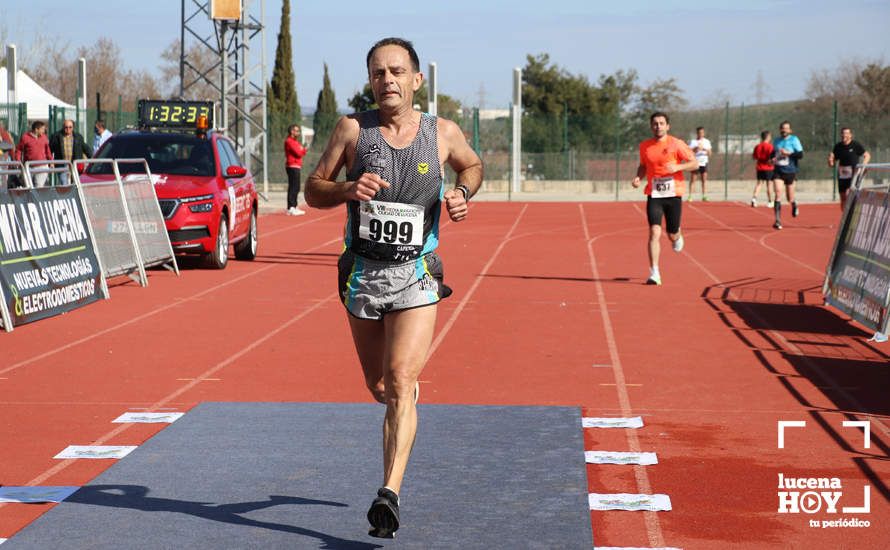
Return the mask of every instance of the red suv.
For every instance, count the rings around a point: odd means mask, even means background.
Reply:
[[[174,252],[178,254],[197,254],[205,256],[207,265],[216,269],[226,268],[230,244],[234,245],[235,258],[250,261],[256,256],[258,201],[254,179],[237,156],[233,142],[221,134],[213,132],[204,135],[183,132],[173,133],[148,130],[128,130],[112,136],[97,153],[96,158],[143,158],[147,160],[155,183],[155,188]],[[113,168],[107,164],[91,164],[80,177],[83,183],[107,179]],[[120,164],[122,177],[129,173],[142,173],[143,167],[136,164]]]

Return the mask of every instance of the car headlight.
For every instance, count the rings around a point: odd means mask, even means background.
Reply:
[[[213,207],[213,202],[206,202],[208,203],[195,204],[189,206],[189,210],[194,213],[204,213],[212,211]]]
[[[212,194],[208,194],[206,195],[195,196],[182,198],[178,199],[183,203],[201,202],[214,199]]]

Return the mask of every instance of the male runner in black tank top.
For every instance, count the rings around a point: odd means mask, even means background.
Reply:
[[[323,208],[351,204],[346,231],[345,269],[341,275],[341,291],[353,338],[368,388],[376,400],[386,405],[383,445],[384,479],[368,513],[372,536],[391,538],[399,525],[398,496],[417,429],[416,399],[417,381],[432,343],[438,300],[448,295],[441,281],[441,269],[436,271],[428,216],[427,205],[410,204],[431,198],[409,198],[403,202],[392,193],[382,193],[384,200],[374,200],[381,191],[405,186],[406,181],[388,182],[379,174],[394,174],[386,160],[379,159],[371,146],[357,159],[360,135],[368,120],[376,120],[381,138],[395,151],[413,146],[425,124],[420,113],[413,109],[414,95],[423,83],[418,58],[410,42],[396,38],[386,38],[373,45],[366,58],[370,84],[380,112],[369,118],[367,113],[340,118],[319,164],[307,181],[305,196],[309,206]],[[440,193],[439,198],[452,221],[459,222],[467,217],[467,201],[482,183],[482,164],[455,123],[441,118],[435,120],[435,152],[441,165],[448,163],[457,174],[456,187]],[[400,297],[396,280],[409,275],[415,264],[418,276],[405,291],[413,294],[407,299]],[[400,174],[425,174],[432,163],[418,162],[416,166],[400,166]],[[344,166],[353,180],[334,181]],[[413,248],[408,244],[416,235],[420,227],[424,239]],[[407,239],[402,250],[390,238]],[[359,175],[352,171],[355,166],[366,167]],[[434,268],[423,271],[419,266],[432,263]],[[416,302],[425,293],[430,298],[425,302]],[[353,224],[362,224],[357,232]],[[391,249],[379,245],[396,245]],[[351,307],[361,301],[361,307]]]

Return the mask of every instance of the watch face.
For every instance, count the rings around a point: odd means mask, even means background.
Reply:
[[[138,105],[139,125],[150,127],[166,127],[195,128],[199,117],[203,116],[207,118],[208,127],[212,127],[213,117],[213,103],[204,101],[182,101],[140,100]]]

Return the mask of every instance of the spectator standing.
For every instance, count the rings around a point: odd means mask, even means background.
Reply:
[[[751,207],[757,207],[757,196],[762,184],[766,184],[768,202],[767,204],[768,208],[773,208],[775,193],[775,186],[773,182],[773,158],[774,150],[771,139],[771,134],[768,130],[761,131],[761,141],[753,150],[752,157],[755,161],[756,175],[757,181],[753,193],[751,201]]]
[[[856,167],[860,164],[865,165],[870,161],[870,153],[858,142],[853,139],[853,131],[849,128],[844,126],[841,130],[841,140],[834,147],[828,158],[828,164],[831,168],[837,164],[838,168],[838,189],[841,201],[840,205],[842,210],[844,209],[848,193],[852,183]]]
[[[86,143],[82,135],[74,131],[74,120],[64,120],[62,130],[53,134],[49,141],[49,146],[55,160],[65,160],[73,162],[82,158],[90,158],[92,155],[92,151]],[[60,185],[68,185],[70,173],[66,172],[60,173]]]
[[[95,134],[92,148],[95,155],[104,143],[113,135],[111,131],[106,128],[105,120],[101,119],[97,119],[94,126],[94,130]]]
[[[18,158],[23,164],[30,161],[51,160],[52,154],[46,134],[46,124],[41,121],[34,121],[31,125],[31,130],[23,134],[17,146],[17,154]],[[32,182],[35,187],[41,187],[45,186],[49,175],[48,173],[37,173],[33,175]]]
[[[286,164],[286,169],[288,180],[287,203],[287,215],[299,216],[307,213],[298,207],[298,197],[301,185],[300,179],[301,175],[302,162],[307,150],[302,144],[300,140],[300,136],[301,130],[299,124],[294,124],[288,127],[288,136],[285,138],[284,145]]]
[[[697,173],[701,181],[702,197],[703,202],[708,200],[706,193],[707,172],[709,159],[712,149],[711,143],[705,136],[705,127],[698,127],[696,130],[696,138],[689,141],[689,147],[693,152],[698,163],[698,168],[690,171],[690,181],[688,201],[693,201],[693,194],[695,178]]]

